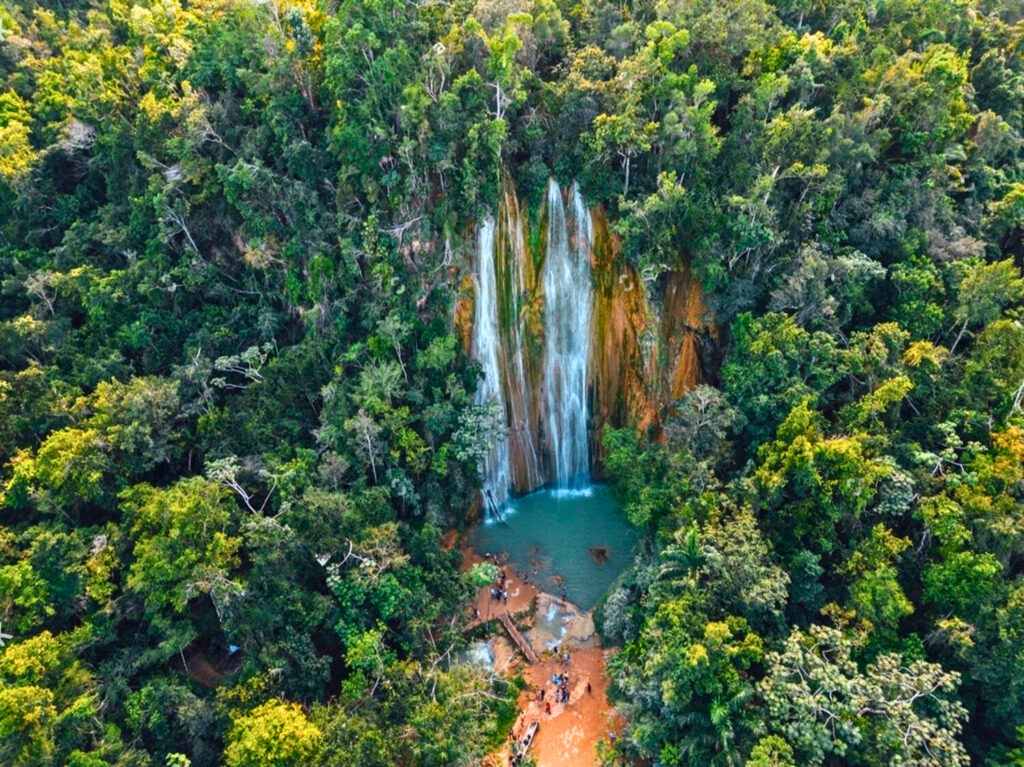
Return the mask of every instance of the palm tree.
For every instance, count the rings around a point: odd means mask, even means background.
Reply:
[[[666,547],[661,554],[662,563],[655,581],[662,582],[673,582],[683,578],[690,587],[696,586],[698,569],[706,563],[707,557],[699,537],[698,526],[694,522],[689,528],[681,529],[674,534],[674,542]]]
[[[742,717],[742,710],[753,693],[752,688],[744,686],[734,695],[725,698],[719,697],[712,699],[707,711],[691,711],[682,717],[683,733],[678,745],[683,764],[694,767],[738,767],[742,762],[736,743],[736,729],[747,726]]]

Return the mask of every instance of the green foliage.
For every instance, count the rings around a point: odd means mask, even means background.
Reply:
[[[5,763],[14,765],[57,764],[107,764],[106,757],[122,746],[115,732],[105,732],[99,720],[99,679],[75,656],[92,638],[86,630],[79,630],[56,636],[45,630],[32,637],[1,649],[0,656],[0,727],[4,737],[0,750]]]
[[[234,722],[228,736],[228,741],[224,754],[225,764],[229,767],[246,767],[259,764],[277,767],[300,767],[315,758],[322,736],[321,731],[308,719],[299,706],[278,700],[272,700],[257,707]]]
[[[14,470],[7,486],[7,502],[18,507],[31,501],[47,512],[70,513],[81,510],[83,504],[93,504],[108,511],[112,503],[111,490],[123,485],[126,478],[139,478],[159,464],[170,461],[174,450],[172,439],[173,425],[179,406],[176,383],[152,378],[133,378],[127,385],[116,381],[102,382],[90,396],[80,398],[70,405],[67,415],[78,423],[50,433],[32,456],[25,450],[12,461]]]
[[[496,564],[488,562],[481,562],[473,565],[469,572],[468,577],[472,586],[478,588],[486,586],[495,582],[501,569]]]
[[[730,447],[728,436],[743,424],[740,414],[721,392],[712,387],[702,384],[694,388],[675,404],[674,411],[666,420],[664,428],[669,448],[677,450],[683,450],[698,459],[714,464],[728,463]]]
[[[747,420],[746,434],[750,452],[768,438],[780,424],[787,408],[795,407],[809,395],[822,393],[840,379],[843,371],[843,361],[834,338],[822,332],[810,333],[799,327],[790,315],[768,314],[761,318],[745,315],[738,318],[733,328],[734,344],[722,371],[725,392],[741,409]]]
[[[993,264],[975,263],[964,264],[965,273],[959,285],[958,303],[953,313],[954,318],[963,322],[960,332],[954,342],[951,350],[955,350],[966,329],[971,325],[988,324],[999,318],[1004,308],[1020,301],[1024,296],[1024,280],[1020,275],[1020,270],[1010,259]]]
[[[881,524],[872,527],[871,536],[863,540],[858,549],[844,563],[843,569],[853,575],[849,593],[849,605],[856,613],[859,618],[878,631],[890,632],[895,629],[899,620],[913,612],[913,606],[900,587],[895,561],[910,545],[910,541],[896,537]]]
[[[21,686],[0,690],[0,734],[4,739],[2,753],[7,763],[18,766],[45,763],[52,758],[53,745],[51,730],[56,713],[51,692],[47,689],[33,686]]]
[[[919,765],[969,764],[967,753],[957,738],[967,711],[952,697],[960,676],[925,661],[906,662],[896,654],[883,655],[861,671],[852,657],[851,642],[838,631],[815,625],[806,633],[796,629],[786,641],[784,651],[769,658],[772,669],[760,686],[770,716],[763,725],[784,737],[800,756],[800,764],[823,765],[827,754],[834,754],[851,764],[901,763]]]
[[[510,686],[446,662],[469,586],[494,575],[481,567],[462,577],[439,532],[460,526],[479,483],[478,462],[507,426],[492,404],[474,405],[478,369],[468,361],[454,307],[467,274],[468,233],[511,183],[531,197],[553,177],[577,180],[590,203],[606,207],[614,252],[636,269],[659,326],[665,271],[691,269],[719,328],[700,348],[707,382],[677,399],[647,434],[616,422],[602,436],[605,472],[646,541],[602,611],[607,634],[624,646],[612,662],[613,686],[628,723],[617,746],[623,755],[666,764],[945,764],[1019,761],[1024,694],[1022,558],[1024,554],[1024,334],[1022,323],[1024,63],[1019,9],[1013,3],[948,0],[879,3],[736,0],[456,2],[26,1],[0,7],[0,620],[11,635],[0,656],[0,763],[14,765],[479,764],[512,709]],[[634,377],[657,387],[654,353]]]
[[[145,598],[148,610],[156,614],[163,612],[183,613],[190,599],[202,594],[209,594],[215,605],[224,604],[244,588],[231,577],[238,565],[239,539],[230,534],[234,522],[227,490],[202,478],[183,479],[166,491],[140,484],[126,491],[120,496],[126,515],[133,556],[126,583],[129,589]]]
[[[769,735],[759,740],[752,750],[750,758],[747,764],[751,767],[795,767],[796,763],[793,756],[793,750],[784,739],[776,735]]]
[[[889,467],[871,457],[866,440],[858,436],[825,437],[820,416],[811,409],[806,400],[794,408],[780,426],[775,440],[762,446],[759,451],[760,463],[752,478],[774,527],[789,530],[790,545],[800,543],[809,550],[825,553],[833,552],[836,542],[834,527],[853,524],[874,500],[876,483],[890,472]]]
[[[607,427],[602,441],[606,450],[605,469],[609,478],[616,486],[623,497],[626,514],[632,524],[641,527],[656,525],[659,519],[670,510],[676,495],[676,489],[668,482],[656,481],[656,478],[664,478],[672,473],[669,458],[659,446],[641,442],[631,429],[614,430]]]

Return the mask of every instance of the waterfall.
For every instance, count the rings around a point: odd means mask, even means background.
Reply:
[[[590,478],[588,434],[587,380],[590,349],[592,290],[590,264],[593,230],[590,212],[575,185],[570,189],[568,214],[558,184],[552,179],[548,191],[544,259],[537,258],[528,245],[526,222],[513,191],[507,192],[496,218],[484,218],[477,231],[477,263],[471,351],[484,370],[476,396],[477,406],[495,402],[506,430],[482,461],[484,503],[504,504],[511,492],[528,492],[547,482],[567,491],[588,487]]]
[[[475,297],[463,296],[456,308],[455,319],[483,373],[475,403],[496,403],[503,432],[481,464],[486,503],[504,504],[511,495],[526,494],[546,484],[570,492],[588,489],[592,470],[599,474],[604,460],[599,441],[590,442],[606,425],[654,428],[670,403],[704,379],[698,352],[698,335],[718,338],[714,322],[704,304],[700,286],[688,270],[675,270],[663,277],[656,306],[646,284],[632,266],[621,262],[619,246],[599,205],[591,212],[575,184],[565,194],[552,179],[539,209],[540,220],[531,225],[510,181],[506,179],[494,213],[478,225],[474,269]]]
[[[498,283],[494,258],[495,221],[488,217],[480,224],[477,234],[478,271],[473,327],[472,354],[482,365],[484,375],[476,393],[475,404],[481,405],[496,401],[502,420],[506,419],[506,410],[500,358],[502,354],[498,315],[499,305]],[[489,495],[499,505],[505,501],[512,483],[508,434],[503,434],[483,460],[484,504],[486,509]]]
[[[545,329],[544,381],[546,402],[546,428],[556,486],[561,489],[579,489],[589,484],[588,420],[586,391],[590,338],[591,297],[590,252],[592,233],[590,214],[574,183],[571,191],[573,232],[571,238],[560,188],[553,179],[549,183],[547,245],[543,282]]]
[[[522,312],[524,297],[530,293],[525,267],[530,258],[526,242],[525,229],[526,223],[521,214],[518,201],[514,194],[507,194],[505,200],[503,220],[505,241],[501,242],[507,276],[501,283],[507,287],[501,297],[509,308],[508,316],[503,318],[502,325],[506,337],[503,341],[505,368],[508,378],[506,391],[508,404],[508,419],[513,485],[524,490],[534,490],[544,482],[535,437],[534,401],[529,383],[525,355]]]

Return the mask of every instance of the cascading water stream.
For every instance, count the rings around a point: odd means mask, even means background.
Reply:
[[[590,463],[602,461],[598,447],[589,441],[606,425],[655,424],[666,406],[702,380],[696,344],[701,333],[715,337],[715,328],[704,306],[699,285],[687,269],[666,275],[659,299],[664,315],[657,312],[635,270],[618,262],[614,237],[600,208],[590,211],[575,184],[565,195],[553,179],[540,208],[541,225],[533,228],[510,183],[506,183],[494,214],[481,222],[476,234],[475,297],[472,310],[461,300],[455,316],[461,330],[472,315],[469,349],[484,371],[475,400],[477,404],[493,403],[504,428],[481,463],[485,505],[491,515],[514,495],[525,495],[547,484],[557,497],[590,495]]]
[[[480,406],[495,401],[503,421],[506,416],[505,400],[500,362],[501,346],[498,306],[499,297],[494,255],[495,221],[488,218],[481,222],[477,234],[478,276],[473,329],[473,356],[481,363],[484,375],[476,393],[475,403]],[[512,482],[508,436],[502,435],[483,460],[484,504],[486,509],[489,499],[499,505],[506,501]]]
[[[508,383],[507,396],[509,416],[509,433],[510,461],[516,468],[511,469],[513,484],[531,490],[542,485],[542,475],[534,431],[534,415],[527,376],[521,314],[522,310],[522,298],[528,291],[524,266],[529,256],[525,240],[524,225],[518,202],[514,195],[509,195],[504,205],[504,229],[507,241],[504,261],[508,275],[500,284],[507,286],[502,296],[509,308],[508,315],[505,319],[504,360]]]
[[[590,255],[592,228],[589,211],[574,184],[571,195],[574,230],[571,238],[560,188],[552,178],[548,191],[548,235],[543,284],[545,307],[545,357],[544,380],[546,400],[546,425],[556,488],[573,490],[581,489],[589,485],[588,413],[586,401],[587,369],[590,347],[591,294]]]

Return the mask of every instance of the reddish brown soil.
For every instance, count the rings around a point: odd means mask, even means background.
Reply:
[[[530,687],[521,694],[519,701],[521,713],[515,727],[516,737],[535,719],[540,725],[530,753],[538,767],[597,767],[600,763],[597,754],[597,743],[608,738],[609,733],[619,726],[612,718],[612,708],[607,699],[606,659],[611,650],[606,648],[570,649],[570,662],[566,667],[559,657],[544,652],[541,662],[531,666],[517,653],[512,661],[512,645],[501,637],[495,644],[496,668],[507,673],[520,670]],[[489,587],[481,588],[473,605],[467,609],[478,611],[479,618],[471,619],[473,623],[485,622],[505,610],[521,615],[529,610],[534,599],[541,591],[532,584],[520,582],[513,577],[511,568],[506,568],[509,587],[509,604],[490,598]],[[566,704],[554,703],[555,688],[551,676],[568,672],[570,700]],[[484,559],[467,547],[463,549],[463,568],[467,569]],[[501,752],[492,756],[487,764],[507,765],[508,747]],[[545,691],[545,703],[538,702],[535,695],[542,686]],[[546,713],[546,702],[551,702],[551,714]],[[587,692],[588,681],[591,689]]]
[[[207,689],[215,689],[225,674],[216,668],[200,652],[194,652],[189,654],[187,658],[183,655],[181,658],[185,672],[191,678]]]
[[[608,680],[605,671],[607,649],[593,648],[571,652],[569,666],[552,657],[525,669],[524,675],[531,687],[520,696],[520,705],[523,711],[521,721],[526,723],[536,719],[540,725],[531,753],[537,761],[538,767],[597,767],[600,763],[597,756],[596,746],[598,741],[606,738],[613,727],[610,723],[611,708],[607,699]],[[546,702],[554,698],[555,687],[552,683],[552,674],[569,673],[569,703],[551,704],[551,714],[546,714]],[[546,690],[545,703],[538,703],[535,692],[542,687]],[[586,691],[588,681],[592,687],[590,693]]]
[[[478,592],[475,601],[470,610],[475,610],[470,626],[495,619],[501,612],[507,611],[516,616],[525,613],[529,610],[534,599],[541,591],[533,584],[522,582],[514,572],[512,566],[505,566],[508,601],[492,599],[490,593],[490,587],[481,588]],[[485,560],[469,547],[463,547],[463,569],[467,570],[474,564]]]

